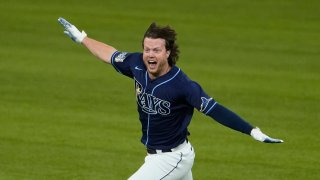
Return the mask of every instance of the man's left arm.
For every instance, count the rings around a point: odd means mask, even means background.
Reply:
[[[270,138],[270,137],[261,132],[260,128],[255,128],[236,114],[230,110],[223,106],[218,103],[206,93],[204,91],[201,86],[197,83],[193,81],[189,80],[190,81],[186,81],[185,86],[183,89],[185,94],[185,99],[190,105],[194,107],[199,111],[211,117],[218,122],[223,125],[230,128],[252,136],[256,140],[267,143],[282,143],[284,140]]]
[[[223,125],[240,132],[250,135],[256,140],[267,143],[281,143],[285,141],[278,139],[276,139],[272,138],[261,132],[260,128],[255,128],[236,114],[230,110],[223,106],[217,103],[214,103],[216,104],[212,107],[211,111],[209,111],[205,114],[211,117],[218,122]]]

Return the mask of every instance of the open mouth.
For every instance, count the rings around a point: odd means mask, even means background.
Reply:
[[[155,68],[157,63],[157,62],[152,60],[148,60],[148,64],[151,69]]]

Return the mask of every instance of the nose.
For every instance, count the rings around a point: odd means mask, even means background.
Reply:
[[[155,53],[153,51],[149,51],[147,54],[148,57],[152,57],[151,58],[155,56]]]

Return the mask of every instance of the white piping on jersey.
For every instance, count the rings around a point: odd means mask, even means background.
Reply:
[[[149,131],[149,124],[150,114],[148,114],[148,118],[147,129],[147,139],[145,145],[146,147],[148,143]],[[145,77],[145,83],[144,94],[147,88],[147,83],[148,81],[147,80],[148,74],[146,70]]]
[[[209,110],[205,112],[206,115],[210,112],[213,107],[218,103],[216,101],[209,109]]]
[[[159,84],[153,88],[151,95],[153,95],[154,90],[161,85],[162,85],[170,81],[176,77],[176,75],[180,72],[180,68],[177,73],[171,78],[170,79]]]
[[[155,89],[160,86],[170,81],[176,77],[179,73],[180,72],[180,68],[179,68],[175,75],[169,79],[159,84],[152,89],[151,94],[152,96],[153,94]],[[145,145],[146,146],[147,146],[149,139],[149,130],[150,118],[150,114],[148,114],[148,118],[147,133],[147,139]],[[147,86],[147,75],[148,75],[146,71],[146,88]]]
[[[146,81],[145,85],[145,89],[146,91],[147,83],[147,79],[148,75],[146,70],[145,77],[145,83]],[[145,92],[145,91],[144,90],[144,92]]]

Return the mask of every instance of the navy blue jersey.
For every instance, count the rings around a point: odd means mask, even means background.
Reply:
[[[112,55],[111,60],[112,64],[117,71],[124,75],[134,79],[136,98],[140,121],[142,125],[142,136],[141,141],[146,147],[157,149],[169,149],[177,146],[182,143],[186,139],[188,132],[187,128],[191,120],[195,108],[206,115],[212,110],[216,103],[215,101],[204,92],[200,85],[189,79],[178,67],[173,66],[170,71],[166,74],[153,80],[150,79],[146,67],[143,62],[142,53],[133,53],[119,52],[117,51]]]

